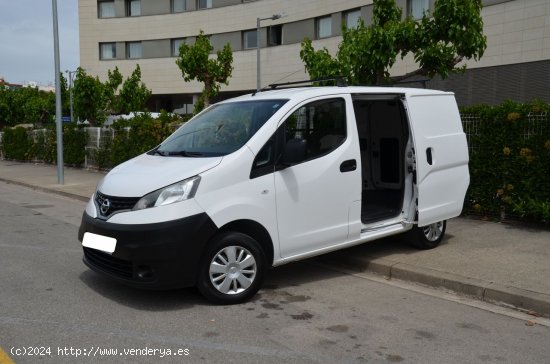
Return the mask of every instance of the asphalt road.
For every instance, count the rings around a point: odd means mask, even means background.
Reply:
[[[366,275],[350,275],[318,265],[313,261],[291,264],[270,271],[264,288],[251,303],[233,306],[213,306],[204,301],[195,289],[160,292],[141,291],[123,286],[100,277],[83,266],[77,231],[84,203],[0,182],[0,360],[4,351],[17,363],[33,363],[96,362],[100,356],[103,362],[173,363],[234,363],[356,363],[371,362],[453,363],[541,363],[550,361],[550,328],[544,319],[531,326],[528,316],[436,291],[392,283]]]

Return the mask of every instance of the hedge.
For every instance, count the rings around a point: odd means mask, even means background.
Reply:
[[[4,158],[13,160],[24,161],[36,161],[48,163],[57,163],[57,147],[55,131],[53,127],[31,131],[25,128],[19,127],[14,128],[4,128],[2,137],[1,150]],[[87,141],[87,134],[83,127],[77,125],[73,123],[63,125],[63,144],[64,148],[63,155],[65,164],[73,166],[83,166],[85,159],[85,148]]]
[[[115,122],[111,127],[114,132],[114,136],[112,140],[106,139],[99,149],[94,152],[93,158],[96,162],[97,166],[102,169],[111,168],[127,160],[144,153],[158,145],[174,131],[174,125],[178,125],[188,119],[161,112],[160,116],[155,119],[149,113],[144,113],[127,120],[120,120]]]
[[[468,134],[470,146],[470,161],[469,165],[471,180],[465,203],[465,212],[497,217],[501,219],[514,218],[546,224],[550,224],[550,121],[548,117],[550,105],[537,101],[527,104],[506,102],[498,106],[479,106],[463,108],[461,114],[478,117],[477,125]],[[469,127],[464,123],[467,132]]]
[[[470,153],[469,167],[471,180],[465,201],[464,210],[466,214],[475,214],[500,219],[512,218],[550,225],[550,117],[550,105],[537,101],[527,104],[506,102],[498,106],[475,106],[460,109],[468,137]],[[142,114],[129,120],[121,120],[113,124],[114,135],[113,139],[106,139],[100,147],[92,152],[96,165],[100,168],[110,168],[155,147],[174,130],[173,126],[182,122],[181,118],[163,113],[155,120],[148,114]],[[22,128],[5,128],[1,147],[5,158],[27,161],[36,160],[54,164],[56,155],[55,134],[52,128],[35,135]],[[87,134],[83,128],[70,124],[64,126],[64,153],[65,163],[79,166],[84,163]]]

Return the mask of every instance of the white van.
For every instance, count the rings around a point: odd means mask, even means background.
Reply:
[[[196,285],[207,299],[222,303],[237,303],[248,299],[258,291],[267,268],[408,231],[416,248],[427,249],[437,246],[445,234],[446,220],[460,214],[469,181],[467,144],[453,93],[422,89],[366,87],[312,87],[274,90],[240,97],[215,104],[181,127],[156,148],[116,167],[104,177],[86,208],[78,235],[84,249],[84,263],[93,270],[133,286],[161,289]]]

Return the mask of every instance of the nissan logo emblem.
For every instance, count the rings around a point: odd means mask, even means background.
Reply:
[[[103,215],[106,215],[109,210],[111,206],[111,202],[108,199],[104,199],[100,207],[100,210]]]

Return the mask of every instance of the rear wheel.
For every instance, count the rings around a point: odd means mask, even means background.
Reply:
[[[442,240],[445,234],[446,228],[446,220],[427,225],[422,227],[415,226],[410,232],[408,237],[410,242],[413,247],[420,249],[430,249],[434,248],[438,246]]]
[[[234,304],[244,302],[253,296],[259,289],[263,280],[265,268],[265,257],[257,241],[245,234],[234,232],[227,232],[215,237],[209,246],[201,264],[197,287],[204,297],[213,302],[224,304]]]

